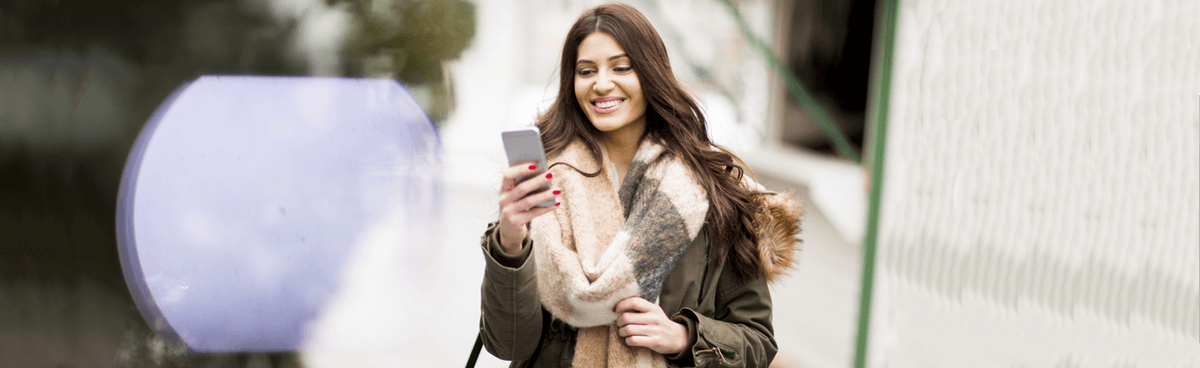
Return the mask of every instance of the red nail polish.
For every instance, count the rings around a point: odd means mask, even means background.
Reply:
[[[557,195],[561,194],[562,191],[560,190],[557,190],[553,191],[554,196],[555,195]]]
[[[535,170],[537,168],[537,164],[532,164],[534,165],[529,166],[529,170]]]
[[[551,173],[547,173],[546,178],[550,179],[551,178],[553,177]]]
[[[556,203],[555,205],[556,207],[561,205],[561,203]]]

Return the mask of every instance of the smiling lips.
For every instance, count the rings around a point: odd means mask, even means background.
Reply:
[[[620,104],[625,101],[625,98],[615,97],[607,97],[603,98],[593,99],[591,104],[595,113],[599,114],[607,114],[616,111]]]

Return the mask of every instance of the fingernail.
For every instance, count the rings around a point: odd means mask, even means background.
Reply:
[[[554,196],[555,195],[558,195],[562,193],[562,191],[560,190],[557,190],[553,191]]]
[[[551,173],[547,173],[546,178],[550,179],[551,178],[553,177]]]
[[[556,207],[561,205],[561,204],[560,202],[556,202],[555,205]]]
[[[537,168],[537,164],[534,164],[529,166],[529,170],[535,170]]]

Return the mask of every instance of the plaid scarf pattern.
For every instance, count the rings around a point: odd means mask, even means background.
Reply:
[[[623,180],[617,180],[615,167],[604,150],[600,162],[596,162],[582,142],[574,142],[549,161],[567,163],[584,172],[597,172],[603,166],[603,174],[590,178],[564,165],[555,166],[551,171],[563,192],[560,197],[563,208],[532,220],[531,229],[541,303],[554,317],[579,329],[575,358],[575,367],[666,367],[663,357],[649,349],[625,345],[614,324],[618,314],[612,310],[620,300],[636,295],[657,304],[663,280],[702,228],[709,206],[706,194],[686,166],[673,157],[659,159],[664,147],[645,139],[640,145]]]

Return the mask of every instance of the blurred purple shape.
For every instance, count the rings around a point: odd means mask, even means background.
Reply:
[[[396,238],[399,250],[381,253],[399,276],[378,281],[425,280],[437,271],[438,241],[442,217],[439,144],[435,130],[416,103],[395,80],[206,76],[181,87],[163,103],[140,133],[124,169],[117,207],[118,244],[126,281],[145,320],[161,335],[201,352],[290,351],[311,348],[305,343],[318,319],[346,284],[347,267],[372,239],[377,243]],[[432,282],[402,282],[376,289],[429,294]],[[404,315],[403,305],[397,305],[395,313]],[[348,326],[350,331],[374,326]],[[387,238],[379,233],[404,234]]]

